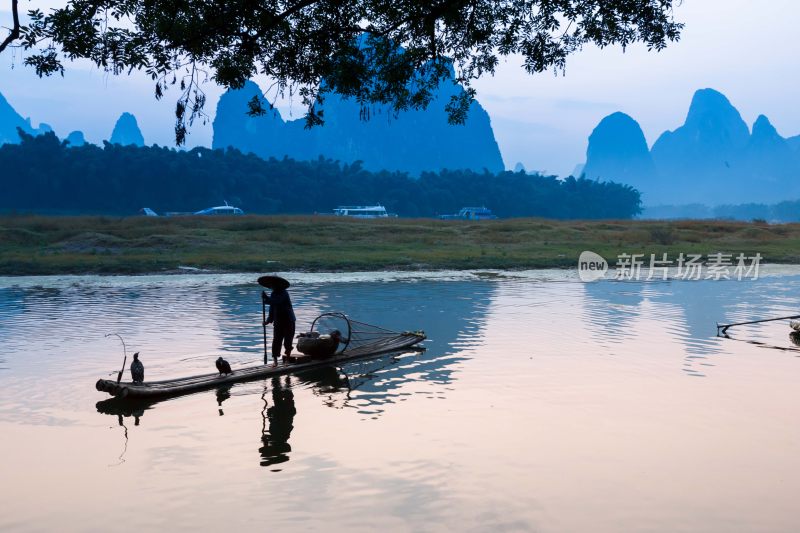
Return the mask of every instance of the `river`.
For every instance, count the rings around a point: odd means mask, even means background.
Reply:
[[[235,368],[259,362],[262,356],[261,304],[254,275],[99,276],[0,278],[0,531],[240,530],[417,531],[797,531],[800,525],[794,496],[800,492],[800,349],[792,343],[786,321],[736,328],[729,338],[716,337],[715,323],[798,313],[800,268],[767,268],[758,281],[604,281],[581,283],[573,271],[340,274],[289,274],[300,332],[320,313],[340,310],[359,320],[397,330],[426,330],[425,351],[394,354],[278,379],[260,380],[147,405],[123,406],[94,389],[97,378],[115,376],[122,362],[121,334],[129,352],[140,351],[148,381],[209,372],[220,354]]]

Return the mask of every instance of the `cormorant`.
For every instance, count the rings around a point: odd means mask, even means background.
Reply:
[[[216,367],[221,376],[223,374],[227,375],[233,372],[229,363],[220,356],[216,361]]]
[[[140,352],[136,352],[133,356],[133,361],[130,367],[133,383],[142,383],[144,379],[144,367],[142,363],[138,357]]]

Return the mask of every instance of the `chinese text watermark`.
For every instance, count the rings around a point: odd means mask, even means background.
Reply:
[[[667,253],[655,254],[622,253],[617,256],[611,278],[619,280],[665,280],[669,279],[688,280],[757,280],[762,257],[760,253],[750,256],[741,253],[737,255],[718,252],[706,255],[681,253],[670,258]],[[602,256],[590,251],[585,251],[579,256],[578,267],[579,278],[583,281],[593,281],[604,278],[609,270],[609,264]]]

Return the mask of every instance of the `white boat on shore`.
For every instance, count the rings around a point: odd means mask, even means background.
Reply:
[[[377,204],[370,206],[340,206],[333,210],[335,216],[345,216],[355,218],[363,218],[367,219],[397,217],[397,214],[392,214],[387,212],[384,206]]]
[[[225,216],[242,215],[244,214],[243,210],[237,207],[231,206],[226,202],[224,206],[220,206],[212,207],[195,212],[194,215],[214,215]]]
[[[242,209],[234,206],[230,206],[226,201],[224,206],[218,206],[209,208],[194,212],[165,212],[163,216],[169,217],[188,216],[194,216],[198,215],[203,216],[228,216],[245,215]],[[152,208],[144,207],[139,211],[142,215],[152,217],[158,217],[159,215]]]

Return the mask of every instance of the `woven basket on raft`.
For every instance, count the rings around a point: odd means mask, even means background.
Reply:
[[[297,347],[298,351],[308,356],[322,358],[331,356],[335,354],[339,346],[340,336],[336,334],[328,335],[321,335],[316,332],[311,332],[298,335]]]

